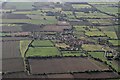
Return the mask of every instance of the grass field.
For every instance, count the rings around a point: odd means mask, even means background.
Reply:
[[[96,7],[96,8],[102,11],[108,13],[117,15],[115,14],[118,13],[118,8],[117,7],[113,7],[108,5],[98,5],[94,7]]]
[[[37,24],[56,24],[57,22],[58,21],[54,18],[47,18],[46,20],[42,19],[37,20],[35,19],[30,20],[32,19],[2,19],[2,23],[24,23]]]
[[[26,57],[40,56],[43,57],[52,56],[56,56],[56,55],[60,56],[60,54],[58,50],[56,49],[58,48],[52,47],[34,47],[36,48],[30,47],[27,53],[26,52]]]
[[[32,40],[21,40],[20,43],[20,51],[23,58],[24,56],[24,55],[28,47],[28,46]]]
[[[65,56],[86,56],[86,54],[82,53],[84,52],[76,51],[62,51],[62,55]]]
[[[81,46],[83,47],[82,48],[87,51],[102,51],[102,46],[100,45],[95,45],[89,44],[85,44]]]
[[[112,17],[105,14],[97,12],[91,13],[78,12],[75,12],[75,13],[78,19],[79,18],[83,18],[81,17],[86,18],[109,18]]]
[[[104,55],[106,53],[102,52],[89,52],[87,53],[96,58],[100,58],[101,60],[105,61],[106,59]]]
[[[70,46],[64,43],[56,43],[55,46],[61,48],[65,48]]]
[[[111,42],[113,46],[120,46],[120,40],[109,40],[110,44]]]
[[[105,34],[112,39],[117,39],[117,36],[115,32],[113,31],[104,31]]]
[[[13,24],[2,24],[2,26],[13,26],[11,27],[17,26],[21,26],[23,25]]]
[[[34,2],[10,2],[6,4],[5,7],[7,8],[11,7],[15,7],[15,9],[19,10],[23,9],[27,10],[25,9],[32,9],[32,4],[33,6]]]
[[[106,61],[108,65],[110,65],[118,72],[120,72],[120,69],[118,67],[118,62],[114,61],[115,60],[110,61],[109,62],[105,56],[104,57],[104,52],[89,52],[88,55],[89,53],[92,57],[101,59],[102,61]]]
[[[86,31],[85,35],[86,34],[88,36],[105,36],[105,34],[103,32],[99,31]]]
[[[91,6],[90,5],[82,4],[72,4],[72,7],[75,8],[91,8]]]
[[[37,11],[17,11],[12,13],[15,14],[27,14],[25,15],[30,14],[41,14],[43,13],[39,10],[35,10]]]
[[[32,44],[34,46],[40,46],[49,47],[53,47],[54,45],[51,41],[47,40],[34,40]]]

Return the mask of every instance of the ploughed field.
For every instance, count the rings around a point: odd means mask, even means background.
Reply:
[[[2,38],[4,39],[0,42],[2,45],[2,60],[1,58],[2,62],[2,69],[3,73],[15,72],[24,71],[24,67],[23,60],[21,57],[20,51],[19,48],[19,40],[15,40],[17,41],[13,40],[12,40],[8,38],[6,39]]]
[[[98,79],[110,78],[114,78],[112,77],[116,78],[117,76],[117,74],[112,72],[102,72],[98,73],[100,72],[90,73],[80,73],[66,74],[55,74],[41,75],[27,75],[26,73],[22,72],[17,72],[19,73],[15,73],[4,75],[3,74],[3,78],[68,78],[72,79],[76,78],[83,79],[93,79],[98,78],[96,79],[100,78]]]
[[[88,58],[79,58],[81,57],[76,58],[74,57],[72,58],[68,57],[70,58],[61,58],[45,59],[28,59],[30,69],[30,73],[33,74],[37,74],[52,73],[62,73],[77,72],[82,72],[90,70],[92,71],[93,69],[93,71],[96,70],[102,71],[103,70],[109,70],[109,68],[101,63]]]
[[[19,45],[19,41],[3,41],[2,44],[2,54],[3,52],[2,57],[3,59],[10,58],[18,58],[22,56],[20,56]]]

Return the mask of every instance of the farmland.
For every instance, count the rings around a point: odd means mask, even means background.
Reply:
[[[61,59],[53,59],[41,60],[35,59],[37,60],[33,59],[31,60],[30,58],[29,61],[30,65],[31,63],[30,69],[32,74],[42,74],[46,72],[51,73],[61,73],[65,72],[68,73],[70,71],[76,72],[79,71],[94,70],[97,70],[95,69],[100,70],[101,70],[101,67],[96,65],[93,64],[95,63],[92,63],[89,59],[79,58],[65,58]],[[40,63],[43,65],[35,65],[33,64],[37,64]],[[38,71],[38,69],[36,68],[41,68],[39,69],[41,71]],[[72,65],[70,64],[74,63],[74,65]],[[107,69],[105,66],[104,69]],[[48,68],[49,65],[50,68]]]
[[[0,15],[2,21],[0,26],[2,29],[0,32],[0,38],[3,38],[0,42],[2,45],[2,58],[0,58],[0,66],[4,67],[1,69],[3,78],[56,78],[69,78],[73,80],[80,79],[80,80],[85,79],[95,79],[93,80],[102,79],[112,79],[116,78],[116,79],[120,78],[120,72],[119,65],[120,59],[119,40],[120,42],[119,31],[118,17],[118,12],[116,11],[118,7],[117,3],[108,2],[104,3],[100,2],[66,2],[62,3],[56,2],[3,2],[2,8],[4,8],[0,10],[1,17]]]

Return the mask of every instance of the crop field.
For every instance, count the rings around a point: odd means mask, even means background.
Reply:
[[[102,51],[102,46],[100,45],[95,45],[89,44],[85,44],[81,46],[83,47],[82,48],[87,51]]]
[[[31,45],[35,47],[37,46],[38,47],[53,47],[54,46],[52,42],[48,40],[37,40],[33,41]]]
[[[65,56],[81,56],[85,57],[86,55],[86,54],[80,51],[62,51],[62,55]]]
[[[6,9],[10,9],[11,7],[14,7],[13,9],[17,9],[17,10],[27,10],[27,9],[31,10],[32,9],[32,5],[34,4],[34,2],[10,2],[5,5],[4,8],[6,8]],[[14,6],[15,6],[15,7]]]
[[[110,25],[114,22],[112,20],[108,19],[88,19],[89,22],[95,24],[106,25]]]
[[[24,57],[24,55],[29,46],[29,44],[30,44],[32,40],[20,40],[20,49],[22,57]]]
[[[89,31],[86,31],[85,35],[90,36],[105,36],[105,34],[103,32],[99,31],[91,31],[93,32]]]
[[[3,42],[2,43],[2,54],[3,52],[2,56],[4,59],[11,58],[20,58],[21,56],[19,55],[21,55],[19,51],[19,41],[5,41]],[[8,45],[9,45],[9,46],[8,47]]]
[[[21,14],[2,14],[2,19],[29,19],[29,17],[25,16],[27,15]]]
[[[74,16],[72,11],[64,11],[63,14],[64,14],[70,19],[75,19],[75,16]]]
[[[64,43],[56,43],[55,46],[59,48],[66,48],[70,46]]]
[[[75,13],[78,19],[79,18],[111,18],[111,16],[108,16],[108,15],[97,12],[91,13],[78,12],[75,12]]]
[[[105,65],[104,68],[93,63],[90,59],[82,58],[61,58],[59,59],[49,59],[43,60],[45,59],[41,60],[43,59],[29,59],[30,69],[31,74],[37,74],[52,73],[62,73],[66,72],[67,73],[72,72],[76,72],[80,71],[81,72],[89,70],[100,70],[107,69],[109,70]],[[101,63],[97,62],[96,62],[97,64],[102,65]],[[74,65],[70,65],[72,64],[74,63]],[[39,65],[34,65],[37,64]]]
[[[117,74],[112,72],[101,72],[99,73],[83,73],[77,74],[73,74],[74,78],[78,78],[76,79],[80,78],[83,79],[88,78],[89,79],[93,79],[98,78],[96,79],[107,78],[114,78],[112,77],[116,78],[117,76]]]
[[[59,56],[60,54],[58,50],[56,49],[58,48],[52,47],[34,47],[36,48],[32,47],[29,47],[29,48],[26,54],[26,57],[32,57],[37,56],[41,57],[52,56]]]
[[[24,66],[22,58],[13,58],[11,59],[3,59],[2,62],[2,71],[5,72],[15,72],[24,71]]]
[[[72,7],[75,8],[91,8],[91,6],[90,5],[82,4],[72,4]]]
[[[113,46],[120,46],[119,42],[120,44],[120,40],[109,40],[110,44],[111,42]]]
[[[104,31],[104,32],[109,38],[114,39],[118,39],[118,38],[115,32],[113,31]]]
[[[115,60],[111,61],[108,61],[106,57],[105,58],[105,53],[103,52],[89,52],[89,53],[92,57],[101,59],[101,60],[106,62],[106,63],[110,65],[118,72],[120,71],[119,69],[118,62],[114,61]]]
[[[59,2],[50,2],[52,1],[44,2],[3,2],[1,6],[3,9],[0,10],[1,16],[1,21],[0,26],[2,30],[0,32],[0,38],[3,38],[0,42],[2,45],[2,58],[0,58],[0,65],[4,68],[0,70],[3,77],[4,78],[60,78],[69,78],[73,80],[76,79],[99,79],[116,78],[120,77],[120,54],[119,56],[120,50],[119,51],[120,43],[119,35],[118,12],[118,3],[112,2],[108,3],[108,2],[69,2],[67,0]]]
[[[118,8],[114,6],[104,5],[96,5],[95,7],[100,10],[104,12],[112,14],[117,15],[118,11]],[[119,4],[114,4],[117,5]]]
[[[38,14],[42,14],[41,10],[38,10],[34,11],[17,11],[15,13],[15,11],[11,13],[16,14],[22,14],[29,15]]]

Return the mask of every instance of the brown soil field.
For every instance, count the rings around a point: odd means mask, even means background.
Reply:
[[[50,74],[52,75],[47,75],[49,79],[50,78],[71,78],[69,79],[74,78],[73,75],[69,74],[68,74]]]
[[[10,78],[8,79],[13,78],[39,78],[37,79],[42,78],[47,78],[47,76],[45,75],[28,75],[27,73],[23,72],[16,72],[18,73],[5,74],[4,73],[3,78]]]
[[[73,74],[74,78],[81,78],[86,79],[84,78],[91,79],[99,79],[112,78],[117,78],[118,76],[118,74],[113,72],[100,72],[96,73],[85,73]]]
[[[2,41],[16,41],[25,40],[29,40],[31,38],[23,37],[2,37]]]
[[[103,68],[103,66],[100,62],[96,62],[94,63],[90,60],[92,59],[84,58],[77,58],[73,57],[75,58],[61,58],[55,59],[57,58],[49,59],[29,59],[30,69],[31,74],[37,74],[52,73],[62,73],[77,72],[82,72],[90,70],[109,70],[108,67],[104,66]],[[101,64],[102,66],[102,67],[100,66]]]
[[[23,31],[49,31],[60,32],[64,30],[65,29],[71,29],[71,26],[65,26],[51,25],[47,25],[42,27],[39,25],[27,24],[23,24],[23,26],[21,26]]]
[[[8,58],[6,59],[13,58],[20,58],[21,56],[19,49],[19,41],[3,41],[2,44],[2,58],[4,59]]]
[[[2,19],[29,19],[29,17],[28,17],[24,14],[2,14]]]
[[[22,28],[19,26],[2,26],[2,31],[5,32],[15,32],[22,31]]]
[[[64,30],[65,29],[71,29],[73,27],[69,26],[59,26],[53,25],[49,25],[42,28],[44,29],[41,30],[46,31],[51,31],[60,32]]]
[[[12,59],[3,59],[2,62],[2,71],[5,72],[13,72],[24,71],[24,67],[23,60],[22,58],[16,58]]]

